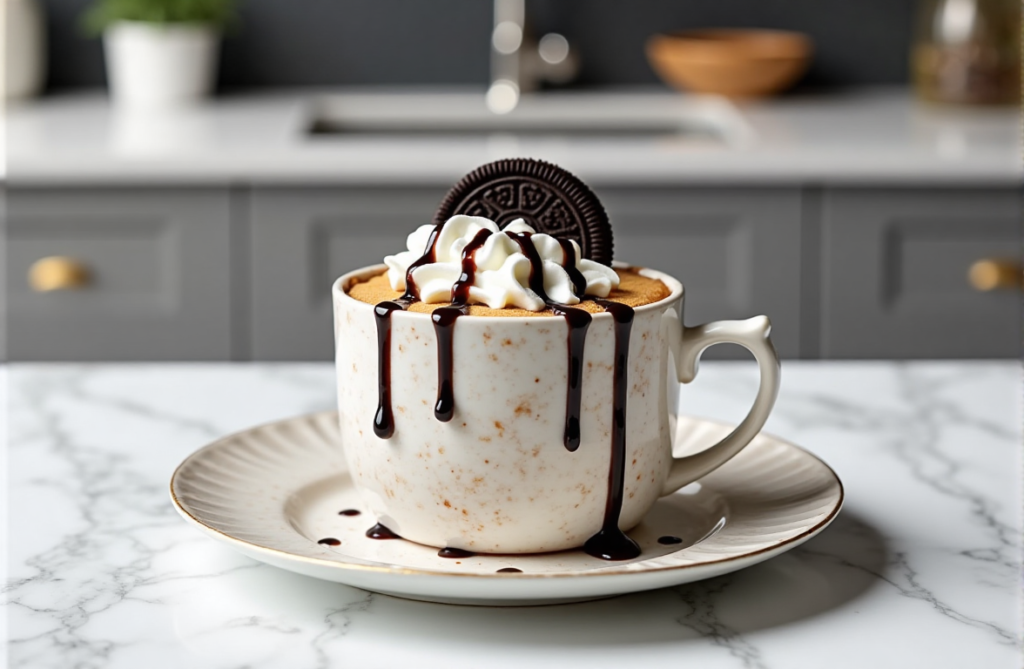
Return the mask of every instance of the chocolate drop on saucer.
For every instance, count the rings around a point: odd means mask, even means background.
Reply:
[[[681,544],[683,540],[679,537],[666,535],[658,538],[658,543],[664,545],[670,545]]]
[[[438,550],[438,556],[443,558],[458,559],[473,557],[475,553],[461,549],[449,547]]]
[[[361,515],[360,511],[356,509],[344,509],[346,510],[339,511],[337,515],[347,516],[351,517]]]
[[[442,224],[454,215],[460,214],[486,217],[502,227],[515,220],[521,218],[536,231],[575,241],[580,245],[582,256],[609,266],[613,258],[613,235],[607,214],[596,195],[578,178],[561,167],[539,160],[513,157],[485,164],[466,175],[448,192],[434,216],[434,224]]]
[[[401,539],[402,537],[385,526],[379,523],[378,523],[366,531],[365,536],[372,539],[381,540]]]
[[[498,569],[496,573],[523,573],[522,570],[516,568],[510,567],[505,567],[507,568]]]
[[[337,539],[332,537],[327,537],[329,538],[324,538],[316,542],[321,545],[333,546],[337,546],[342,543]]]

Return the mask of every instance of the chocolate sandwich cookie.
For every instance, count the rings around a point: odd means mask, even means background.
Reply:
[[[502,227],[520,218],[537,231],[561,238],[575,240],[580,246],[583,257],[610,266],[613,256],[613,235],[607,214],[596,196],[578,177],[555,165],[535,159],[515,158],[501,160],[483,165],[462,178],[446,195],[434,217],[434,224],[441,224],[457,214],[486,217]]]

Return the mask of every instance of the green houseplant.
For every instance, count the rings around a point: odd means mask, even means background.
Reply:
[[[99,33],[117,22],[127,21],[161,25],[174,24],[199,24],[223,28],[234,17],[234,0],[97,0],[84,14],[85,27],[92,32]]]
[[[108,76],[112,97],[119,106],[153,108],[182,106],[200,101],[209,95],[215,79],[220,33],[234,17],[235,0],[96,0],[83,16],[85,29],[103,36]]]

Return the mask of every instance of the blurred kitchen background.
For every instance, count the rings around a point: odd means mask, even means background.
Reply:
[[[5,355],[8,360],[326,360],[332,359],[331,280],[404,248],[407,233],[429,221],[444,192],[462,175],[488,160],[520,155],[546,159],[571,170],[594,188],[612,217],[617,258],[667,271],[686,283],[688,322],[769,314],[784,358],[994,358],[1019,356],[1021,339],[1021,241],[1020,4],[1015,0],[633,0],[139,0],[4,0],[5,22]],[[745,355],[716,347],[711,357]]]

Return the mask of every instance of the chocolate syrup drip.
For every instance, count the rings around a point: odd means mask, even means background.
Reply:
[[[613,406],[612,449],[608,483],[608,493],[602,529],[585,543],[584,550],[592,556],[607,560],[625,560],[637,557],[641,552],[639,546],[621,531],[618,525],[623,500],[626,451],[626,407],[628,387],[627,368],[630,335],[634,317],[634,310],[627,305],[601,300],[594,300],[613,316],[615,323],[615,348]]]
[[[544,282],[543,263],[531,239],[532,233],[507,233],[510,238],[517,243],[525,257],[529,260],[531,267],[530,275],[528,280],[530,289],[542,299],[546,303],[550,302],[544,287]]]
[[[342,543],[338,539],[331,537],[327,537],[329,538],[324,538],[316,542],[321,545],[336,546],[340,545]]]
[[[566,449],[573,453],[579,448],[581,437],[580,419],[582,392],[583,359],[586,336],[592,317],[587,311],[551,304],[553,311],[564,318],[568,327],[568,354],[569,362],[566,404],[566,417],[564,429],[563,442]]]
[[[438,394],[434,412],[437,419],[443,422],[449,422],[454,414],[453,370],[454,366],[453,341],[455,323],[459,316],[467,314],[470,288],[474,282],[477,268],[475,257],[476,252],[492,234],[491,230],[484,229],[477,232],[473,239],[464,247],[461,259],[461,274],[451,290],[451,306],[434,310],[432,316],[438,348]]]
[[[664,545],[673,545],[682,543],[682,539],[680,537],[667,535],[658,538],[658,543]]]
[[[405,301],[406,306],[416,299],[417,290],[413,275],[414,270],[424,265],[436,262],[436,241],[443,227],[443,222],[435,225],[428,238],[424,252],[419,258],[409,265],[406,272],[406,291],[400,299]]]
[[[366,531],[365,536],[372,539],[382,540],[401,539],[402,537],[385,526],[379,523],[378,523]]]
[[[378,406],[374,419],[373,426],[374,432],[379,438],[386,439],[390,438],[394,432],[394,424],[390,396],[391,358],[390,354],[391,326],[391,313],[396,310],[403,310],[403,306],[397,302],[385,301],[374,306],[374,313],[376,322],[378,345]]]
[[[564,443],[568,450],[575,451],[580,445],[580,408],[582,392],[582,368],[584,344],[591,317],[588,312],[551,302],[544,288],[543,263],[528,233],[509,233],[531,263],[529,286],[544,302],[565,319],[568,327],[569,365]],[[462,273],[453,286],[451,296],[452,306],[435,310],[432,315],[438,346],[438,394],[434,412],[438,421],[447,422],[454,417],[453,367],[453,337],[455,320],[468,312],[469,292],[476,275],[475,253],[493,232],[481,229],[462,251]],[[378,343],[378,407],[374,420],[374,433],[382,439],[390,438],[395,430],[390,398],[390,352],[391,312],[405,309],[417,299],[417,289],[413,275],[414,269],[436,261],[436,241],[444,224],[438,224],[431,232],[423,255],[410,265],[406,273],[406,292],[396,300],[381,302],[375,308]],[[558,240],[563,250],[566,270],[573,285],[574,294],[581,295],[586,289],[586,280],[575,266],[575,251],[568,240]]]
[[[346,510],[339,511],[337,515],[348,516],[356,516],[361,515],[360,511],[356,509],[344,509]]]
[[[403,295],[392,301],[385,301],[376,305],[374,309],[378,342],[378,406],[374,419],[374,432],[379,438],[388,439],[394,434],[394,424],[390,396],[390,366],[391,348],[390,344],[391,324],[391,312],[398,310],[404,310],[416,300],[416,287],[412,272],[420,266],[434,262],[436,257],[436,241],[443,225],[438,223],[430,233],[423,255],[409,266],[406,273],[406,289]]]
[[[468,306],[438,308],[431,315],[434,326],[437,343],[438,367],[438,393],[434,411],[435,416],[439,421],[446,422],[450,421],[454,414],[453,370],[454,366],[453,351],[454,325],[458,317],[468,312]]]
[[[493,233],[489,230],[482,228],[464,248],[461,257],[461,273],[459,278],[453,286],[451,293],[451,301],[453,306],[461,306],[468,303],[470,288],[474,282],[477,269],[475,255],[478,250]]]
[[[623,560],[635,558],[640,554],[639,546],[618,528],[623,499],[626,447],[627,357],[634,312],[629,306],[595,299],[615,319],[615,350],[612,451],[609,473],[609,487],[602,529],[585,543],[584,550],[592,556],[608,560]],[[593,317],[588,312],[550,301],[544,286],[543,263],[528,233],[509,233],[531,264],[529,287],[557,314],[564,318],[568,327],[569,366],[564,437],[565,448],[576,451],[580,444],[580,409],[582,390],[582,365],[586,334]],[[468,312],[469,291],[476,274],[475,253],[491,233],[482,229],[463,250],[461,275],[452,288],[452,306],[435,310],[432,316],[438,343],[438,397],[434,414],[440,421],[450,421],[454,413],[453,372],[453,333],[455,321]],[[424,254],[410,265],[406,273],[406,292],[396,300],[382,302],[374,307],[378,338],[378,377],[379,401],[373,431],[381,438],[390,438],[394,431],[390,397],[390,358],[391,312],[405,309],[418,298],[412,270],[436,261],[436,241],[444,223],[439,223],[430,234]],[[586,279],[575,266],[575,251],[567,240],[558,240],[564,255],[564,267],[573,286],[573,293],[580,297],[586,290]],[[379,523],[365,532],[371,539],[397,539],[401,537]],[[442,548],[437,555],[447,558],[463,558],[473,556],[471,552],[455,548]],[[506,568],[498,571],[508,573],[521,571],[514,568]]]
[[[573,291],[576,296],[580,297],[585,293],[587,282],[581,271],[576,268],[576,256],[575,251],[570,240],[561,238],[556,238],[562,249],[564,254],[564,259],[563,266],[569,277],[573,285]]]
[[[516,568],[508,567],[497,570],[497,573],[523,573],[521,569]]]
[[[565,319],[569,331],[568,342],[568,353],[569,363],[566,408],[566,418],[562,442],[568,451],[573,452],[577,450],[581,441],[580,418],[582,391],[583,356],[587,331],[593,317],[586,311],[559,304],[550,300],[544,288],[543,275],[543,264],[530,238],[531,233],[513,233],[509,235],[518,245],[531,264],[529,283],[531,289],[556,313]],[[586,290],[586,281],[575,267],[575,252],[567,240],[558,240],[565,255],[565,268],[573,282],[575,294],[580,295]],[[582,283],[582,289],[577,281],[577,277]]]

